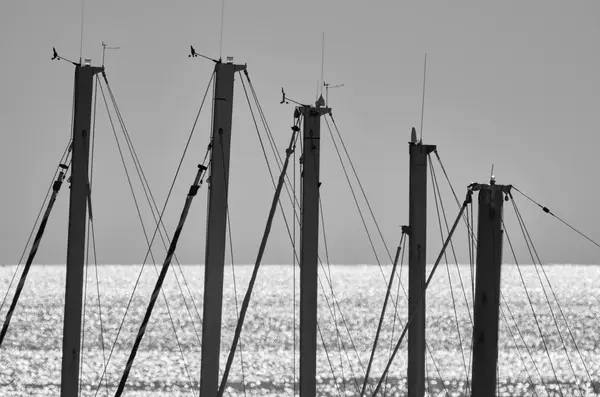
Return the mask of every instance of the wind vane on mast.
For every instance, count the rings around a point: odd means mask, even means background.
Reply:
[[[53,55],[51,59],[52,60],[58,59],[59,60],[63,60],[68,62],[76,66],[79,66],[79,64],[58,55],[56,50],[54,46],[53,48]]]
[[[197,53],[192,45],[190,45],[191,52],[189,56],[188,54],[188,57],[201,57],[212,61],[216,63],[218,63],[220,62],[215,59],[213,59],[209,57],[199,53]]]

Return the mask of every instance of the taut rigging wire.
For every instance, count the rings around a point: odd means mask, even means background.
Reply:
[[[592,379],[584,360],[581,355],[580,351],[574,338],[557,296],[546,273],[532,239],[512,195],[510,195],[521,229],[525,238],[531,245],[530,254],[537,274],[553,320],[555,325],[569,364],[574,376],[576,375],[571,359],[569,356],[564,339],[560,331],[559,326],[547,293],[540,275],[537,264],[541,268],[557,306],[558,307],[570,335],[592,385],[593,385]],[[531,253],[535,254],[536,261]],[[579,389],[580,394],[582,394],[581,390]]]
[[[13,299],[9,308],[2,328],[0,332],[0,347],[8,330],[10,322],[26,280],[28,274],[38,249],[46,227],[48,220],[64,179],[68,166],[61,163],[57,170],[58,172],[58,176],[56,180],[52,185],[52,193],[48,202],[48,204],[41,221],[25,265],[23,269],[21,277],[17,285]]]
[[[436,209],[441,240],[444,241],[444,232],[442,226],[441,219],[443,215],[447,233],[449,229],[438,183],[434,168],[430,156],[428,156],[428,159],[434,194],[434,200]],[[446,252],[444,254],[444,259],[446,263],[446,267],[449,284],[454,315],[461,353],[465,374],[467,384],[466,385],[467,390],[470,390],[469,377],[470,372],[466,361],[458,317],[451,276]],[[473,321],[470,312],[465,290],[463,285],[457,258],[453,243],[450,241],[450,245],[461,284],[462,291],[465,298],[465,302],[471,325],[473,328]],[[440,206],[441,208],[442,214],[440,214]]]
[[[177,178],[196,126],[202,109],[210,87],[214,77],[214,71],[210,79],[204,94],[200,107],[196,116],[182,155],[162,210],[161,213],[161,219],[171,196],[174,185]],[[106,364],[104,368],[94,395],[97,396],[99,391],[100,385],[106,374],[107,368],[115,348],[127,314],[131,305],[135,291],[139,283],[143,270],[143,266],[142,266],[135,283],[126,307],[125,312],[117,330],[114,343],[112,345]],[[108,104],[101,85],[100,83],[101,92],[103,96],[105,104],[108,110]],[[151,246],[150,244],[144,260],[144,264],[144,266],[149,253],[152,255],[151,250]],[[116,133],[109,111],[108,115],[116,138]],[[208,146],[203,163],[207,159],[210,149],[210,145]],[[153,241],[158,231],[158,224],[151,239]],[[124,160],[120,151],[123,164]],[[116,141],[118,146],[120,147],[117,139]],[[174,325],[171,317],[171,324]],[[134,201],[136,202],[134,194]],[[186,366],[186,373],[187,371],[187,364]]]
[[[27,248],[28,248],[37,226],[39,220],[42,215],[48,199],[53,189],[53,185],[61,167],[56,167],[47,190],[43,201],[41,205],[22,252],[10,282],[5,293],[1,304],[0,305],[0,312],[1,312],[6,301],[9,292],[16,277],[19,268],[27,252]],[[70,139],[60,158],[59,164],[63,164],[66,162],[65,157],[70,152],[71,146],[71,141]]]
[[[276,187],[275,180],[271,167],[268,161],[268,157],[264,145],[263,141],[260,135],[256,118],[252,109],[246,87],[242,79],[242,84],[255,126],[263,154],[274,188]],[[260,103],[254,91],[253,95],[262,120],[272,149],[275,153],[276,161],[279,155],[276,149],[276,145],[273,139],[265,117],[261,110]],[[347,332],[353,348],[357,356],[360,365],[362,366],[358,353],[345,319],[333,292],[333,287],[325,271],[324,275],[331,289],[335,304],[340,311],[340,315]],[[279,205],[289,238],[295,248],[294,240],[288,220],[282,205],[281,201],[279,201]],[[293,200],[290,194],[286,184],[284,184],[289,198],[293,205],[298,202],[294,194]],[[319,280],[320,286],[323,292],[325,293],[325,289],[320,279]],[[298,260],[297,253],[294,247],[294,255],[296,260]],[[332,310],[328,302],[326,295],[324,295],[330,311]],[[323,263],[319,257],[320,266],[323,267]],[[336,323],[336,330],[339,334],[339,330]],[[253,88],[249,79],[249,84],[251,89]],[[299,217],[295,220],[299,222]],[[300,140],[300,144],[302,148],[302,143]],[[287,175],[284,177],[288,180]],[[278,168],[281,172],[281,167]],[[300,124],[296,125],[299,127]]]
[[[365,391],[368,381],[370,371],[380,335],[381,330],[390,293],[394,280],[394,276],[396,272],[396,269],[401,251],[402,246],[406,235],[403,229],[401,236],[400,241],[397,248],[386,292],[376,332],[368,362],[366,372],[360,394],[360,397],[364,395]]]
[[[504,234],[506,235],[508,243],[510,248],[513,253],[514,260],[518,270],[521,282],[525,291],[529,305],[531,309],[532,315],[540,336],[544,350],[548,358],[556,383],[560,384],[557,376],[556,371],[552,362],[547,344],[542,331],[540,323],[538,317],[535,312],[531,298],[523,277],[519,263],[516,258],[516,254],[514,253],[514,249],[506,228],[504,226]],[[562,397],[562,391],[559,387],[559,391]],[[526,240],[527,245],[529,249],[529,242]]]
[[[574,231],[583,237],[596,246],[600,248],[600,244],[593,240],[589,237],[568,223],[561,218],[556,215],[548,208],[544,206],[543,206],[515,187],[513,185],[513,188],[524,196],[532,202],[541,208],[544,212],[549,214],[554,217]]]
[[[420,297],[419,302],[423,300],[426,290],[432,279],[435,272],[449,243],[465,209],[472,199],[472,187],[469,186],[465,200],[441,250],[425,283],[423,290],[423,292]],[[414,317],[414,313],[409,318],[398,341],[379,381],[372,395],[372,397],[376,396],[381,386],[383,380],[386,376],[390,368],[394,358],[408,330],[408,328]]]
[[[296,135],[299,129],[295,125],[292,129],[292,136],[286,153],[286,157],[282,171],[275,191],[264,232],[251,277],[242,305],[239,318],[237,322],[234,336],[218,392],[217,397],[221,397],[224,391],[239,339],[247,310],[249,305],[251,296],[258,272],[266,246],[267,241],[271,228],[273,219],[279,202],[279,198],[284,182],[284,178],[291,155],[295,149]]]
[[[133,143],[126,127],[122,116],[111,88],[104,74],[110,96],[122,129],[130,153],[134,162],[135,169],[142,184],[143,191],[150,208],[153,219],[157,226],[150,242],[151,246],[154,242],[157,230],[165,251],[170,241],[166,228],[162,220],[163,213],[159,212],[158,206],[154,197],[134,147]],[[192,323],[197,340],[201,344],[199,335],[194,322],[191,312],[176,271],[173,270],[174,277],[180,291],[185,306]],[[196,315],[200,318],[200,316],[195,301],[191,292],[185,276],[176,255],[175,254],[174,258],[183,279],[193,305],[196,311]]]

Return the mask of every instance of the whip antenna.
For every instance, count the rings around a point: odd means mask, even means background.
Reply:
[[[425,95],[426,81],[426,77],[427,57],[427,53],[425,53],[424,64],[423,82],[422,103],[421,127],[420,132],[420,141],[422,142],[423,129],[424,113]]]

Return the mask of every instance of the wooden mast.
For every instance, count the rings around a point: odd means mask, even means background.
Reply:
[[[320,116],[330,113],[330,108],[324,107],[325,103],[321,95],[314,107],[304,105],[297,108],[298,112],[304,116],[303,126],[302,181],[300,263],[300,397],[314,397],[316,393],[316,359],[317,335],[318,264],[319,196],[320,128]]]
[[[479,190],[479,199],[476,268],[476,279],[474,313],[472,377],[472,397],[478,397],[495,396],[497,385],[496,381],[497,371],[499,311],[503,230],[502,231],[503,194],[509,194],[511,185],[496,185],[493,175],[489,185],[482,184],[477,186],[474,190]]]
[[[436,149],[436,145],[423,145],[421,141],[417,141],[416,132],[413,127],[411,134],[411,140],[409,144],[410,166],[409,195],[409,301],[409,318],[412,318],[408,331],[408,355],[407,384],[409,397],[423,397],[425,390],[425,339],[426,307],[425,302],[426,256],[427,171],[428,154]]]
[[[229,57],[227,63],[223,63],[219,60],[215,66],[215,83],[213,108],[212,145],[210,167],[206,240],[202,342],[200,396],[216,396],[218,389],[219,365],[224,264],[225,258],[227,214],[227,198],[228,192],[230,149],[233,103],[234,73],[245,69],[246,65],[235,65]]]
[[[74,115],[72,138],[72,155],[68,234],[66,269],[66,284],[64,318],[62,366],[61,377],[61,397],[78,397],[80,363],[83,283],[85,252],[86,219],[88,196],[90,192],[88,177],[90,133],[92,105],[93,82],[95,74],[104,71],[103,67],[91,67],[87,59],[85,65],[77,64],[75,70]]]

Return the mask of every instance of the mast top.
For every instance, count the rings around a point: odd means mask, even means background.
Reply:
[[[413,127],[411,131],[411,143],[417,143],[417,138],[416,129]]]
[[[322,94],[321,94],[318,99],[315,103],[315,107],[320,108],[320,107],[324,107],[326,105],[325,102],[324,98],[323,98]]]

